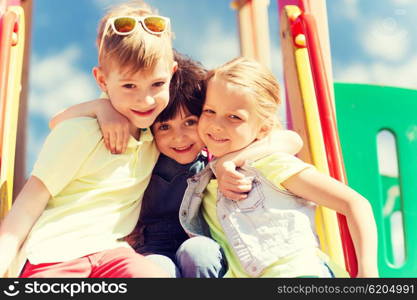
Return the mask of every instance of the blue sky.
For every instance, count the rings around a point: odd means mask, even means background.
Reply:
[[[73,0],[69,1],[45,0],[34,0],[32,47],[30,77],[27,172],[29,174],[43,142],[49,131],[47,123],[55,113],[73,104],[93,99],[100,95],[90,71],[96,62],[95,36],[98,21],[108,5],[123,1],[113,0]],[[340,82],[353,82],[389,85],[417,89],[417,44],[417,0],[328,0],[327,4],[334,80]],[[176,37],[173,46],[180,51],[203,63],[206,67],[211,68],[223,63],[239,54],[239,45],[235,12],[231,9],[229,0],[153,0],[147,2],[158,8],[160,13],[171,18]],[[278,79],[282,82],[282,61],[279,40],[277,5],[275,0],[270,0],[269,16],[271,43],[272,68]]]

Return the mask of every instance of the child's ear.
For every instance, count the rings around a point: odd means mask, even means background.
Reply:
[[[272,130],[272,125],[268,123],[264,123],[266,124],[262,125],[258,133],[257,138],[258,140],[263,138],[267,136]]]
[[[107,88],[106,79],[104,72],[102,68],[95,66],[92,71],[93,73],[93,75],[98,85],[103,92],[107,92]]]
[[[178,69],[178,64],[175,60],[173,63],[172,70],[172,76]]]

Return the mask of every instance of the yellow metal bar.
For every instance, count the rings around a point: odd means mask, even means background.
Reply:
[[[314,87],[309,61],[308,53],[306,48],[300,48],[295,51],[296,66],[299,80],[301,93],[303,100],[306,116],[307,131],[308,131],[310,138],[310,150],[314,164],[318,170],[329,175],[329,172],[322,133],[319,116]]]
[[[316,166],[318,170],[328,175],[329,172],[322,133],[316,99],[308,52],[306,48],[294,48],[294,61],[297,72],[298,85],[300,89],[305,115],[305,123],[309,138],[309,150],[311,153],[312,163]],[[330,256],[332,260],[341,266],[345,266],[339,229],[336,212],[323,207],[318,207],[316,217],[316,226],[319,237],[322,250]],[[300,13],[299,7],[294,6],[286,6],[285,11],[286,17],[289,18]]]
[[[313,163],[319,171],[329,175],[329,171],[326,157],[320,122],[311,73],[307,49],[301,48],[295,51],[296,62],[300,84],[301,92],[303,99],[307,122],[307,130],[310,137],[310,150],[312,154]],[[335,212],[323,207],[319,207],[317,217],[317,227],[323,251],[339,263],[344,262],[343,255],[340,258],[342,251],[340,238],[338,232],[338,227],[337,218]]]
[[[22,76],[21,84],[22,88],[20,96],[18,125],[16,143],[15,165],[13,194],[15,198],[22,188],[26,181],[26,146],[27,134],[28,96],[29,90],[28,86],[29,78],[31,38],[32,32],[31,28],[32,22],[33,0],[21,0],[21,5],[24,11],[25,20],[24,49]]]
[[[25,37],[25,31],[24,12],[22,8],[18,6],[11,6],[6,9],[13,12],[19,17],[18,28],[17,44],[12,47],[10,58],[10,66],[5,109],[4,120],[0,120],[2,122],[4,122],[4,133],[3,137],[0,176],[0,200],[2,205],[0,213],[0,218],[5,216],[12,205],[13,195],[14,169],[17,131],[19,104],[20,100],[21,84],[23,57]]]

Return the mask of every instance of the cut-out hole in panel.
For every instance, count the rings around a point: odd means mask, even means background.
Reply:
[[[394,211],[390,218],[391,232],[391,239],[393,251],[393,264],[398,267],[403,265],[405,260],[404,241],[403,220],[403,216],[401,211]]]
[[[379,170],[380,175],[383,199],[381,199],[383,211],[383,233],[385,237],[385,245],[379,245],[385,247],[387,255],[387,259],[392,266],[400,267],[404,262],[405,257],[404,238],[404,234],[402,213],[401,192],[398,167],[398,159],[395,135],[390,130],[382,130],[377,136],[377,147]]]
[[[377,137],[378,157],[379,171],[381,175],[398,178],[398,160],[397,155],[396,142],[395,137],[391,131],[383,130],[378,133]]]

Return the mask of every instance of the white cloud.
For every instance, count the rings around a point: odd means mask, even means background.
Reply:
[[[204,35],[204,43],[201,44],[197,50],[198,53],[200,53],[201,61],[206,68],[213,68],[219,66],[224,63],[238,56],[239,54],[239,41],[237,36],[229,34],[222,28],[219,22],[213,21],[209,25],[208,23],[206,32]]]
[[[350,20],[355,20],[359,18],[360,16],[360,10],[358,4],[358,0],[343,0],[337,5],[333,6],[333,12],[332,12],[335,16],[339,16]]]
[[[371,75],[369,70],[365,65],[357,64],[352,64],[348,66],[339,67],[335,67],[334,77],[334,81],[346,82],[363,83],[370,83],[372,80]]]
[[[116,5],[123,2],[126,2],[126,0],[95,0],[93,1],[95,5],[101,8],[106,8],[111,6]]]
[[[102,10],[106,10],[114,6],[116,6],[120,4],[129,2],[129,0],[93,0],[94,5]],[[147,5],[151,5],[155,10],[156,8],[156,12],[158,11],[155,6],[150,2],[154,2],[156,1],[151,1],[145,0],[147,1],[137,0],[130,0],[130,2],[135,3],[139,3],[144,2],[146,6]]]
[[[387,65],[380,63],[374,65],[372,72],[376,82],[381,83],[388,85],[403,87],[408,88],[417,89],[417,79],[416,75],[417,65],[417,56],[413,56],[402,65]]]
[[[31,66],[30,91],[29,112],[42,115],[48,119],[53,115],[64,108],[80,102],[95,98],[98,94],[98,89],[91,74],[84,72],[76,67],[77,63],[81,55],[81,50],[75,46],[71,46],[61,52],[43,59],[40,59],[35,56]]]
[[[408,5],[415,4],[415,0],[391,0],[392,3],[396,5]]]
[[[32,59],[30,77],[30,92],[29,96],[28,109],[30,116],[29,120],[39,122],[38,124],[28,123],[28,144],[27,161],[26,176],[30,172],[46,136],[48,132],[48,123],[52,116],[61,110],[77,103],[93,99],[97,97],[99,91],[92,76],[76,67],[77,63],[81,56],[81,50],[75,46],[71,46],[63,51],[49,57],[40,59],[35,54]]]
[[[410,43],[410,37],[408,31],[400,26],[398,22],[395,18],[389,17],[390,18],[379,19],[370,21],[365,27],[368,33],[361,35],[361,42],[362,46],[368,53],[376,58],[380,58],[392,61],[398,61],[404,59],[409,51]]]
[[[347,66],[339,65],[336,61],[334,64],[335,68],[334,77],[335,81],[343,82],[366,83],[370,84],[394,86],[406,88],[417,89],[417,77],[415,76],[417,68],[417,55],[410,58],[401,64],[397,64],[377,62],[365,64],[357,63],[352,63]]]

